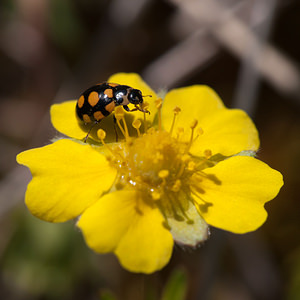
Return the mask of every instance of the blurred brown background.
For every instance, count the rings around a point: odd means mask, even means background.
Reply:
[[[300,2],[296,0],[109,0],[1,0],[0,7],[0,220],[0,299],[149,299],[208,299],[219,300],[284,299],[293,300],[300,299],[300,182],[299,178],[300,162]],[[56,133],[50,123],[49,108],[52,103],[75,98],[84,90],[93,84],[105,80],[112,74],[119,71],[139,73],[156,90],[196,84],[207,84],[216,90],[227,106],[243,108],[252,116],[260,132],[261,146],[258,157],[284,174],[285,185],[276,199],[266,205],[269,215],[267,222],[256,232],[240,236],[213,229],[211,238],[203,247],[193,250],[176,247],[170,264],[163,270],[151,275],[132,274],[122,269],[113,255],[96,255],[89,250],[72,222],[65,224],[48,224],[30,216],[23,203],[24,194],[30,175],[26,168],[16,166],[15,155],[22,150],[47,144]]]

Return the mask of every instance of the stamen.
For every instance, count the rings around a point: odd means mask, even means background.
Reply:
[[[202,128],[200,126],[197,130],[197,135],[203,135],[204,132]]]
[[[194,143],[199,137],[199,136],[203,135],[204,132],[202,128],[200,127],[199,127],[196,132],[197,134],[193,141]]]
[[[212,155],[212,151],[210,149],[206,149],[205,151],[204,149],[204,154],[207,159],[209,159]]]
[[[123,116],[122,120],[124,127],[126,136],[125,137],[127,140],[129,136],[128,128],[124,117]]]
[[[141,121],[137,119],[132,122],[132,126],[137,130],[138,136],[139,138],[141,134],[140,135],[140,130],[139,129],[141,126]]]
[[[175,123],[176,116],[178,115],[181,110],[177,105],[173,110],[174,113],[173,118],[172,124],[169,133],[170,131],[170,135],[172,135],[173,130]]]
[[[174,203],[173,198],[170,194],[166,194],[166,197],[168,201],[165,202],[166,206],[164,207],[167,209],[169,209],[169,213],[172,213],[173,217],[178,221],[183,221],[184,219],[183,217],[179,215],[177,211]]]
[[[158,128],[160,132],[162,129],[162,124],[161,126],[162,122],[161,111],[162,103],[162,99],[160,98],[158,98],[155,102],[157,110],[158,110]]]
[[[159,170],[158,176],[163,179],[169,176],[169,171],[167,170],[161,170],[160,172]]]
[[[186,149],[186,152],[188,152],[193,142],[194,132],[195,129],[198,124],[198,120],[194,119],[192,123],[190,125],[191,131],[192,129],[190,140]]]
[[[171,226],[170,226],[166,215],[165,210],[161,202],[162,201],[157,201],[156,204],[158,208],[161,212],[164,218],[163,225],[166,229],[171,230]]]
[[[179,197],[169,197],[171,198],[170,201],[172,204],[173,207],[173,202],[177,203],[176,204],[176,207],[179,207],[181,213],[187,221],[188,224],[193,224],[194,222],[193,220],[189,218],[190,217],[186,214],[185,210],[182,205],[181,200],[180,202]],[[176,214],[178,215],[177,211]]]
[[[181,187],[181,180],[177,179],[171,189],[173,192],[179,192],[179,191]]]
[[[106,137],[106,133],[103,129],[99,129],[97,132],[97,135],[103,145],[114,157],[116,156],[114,151],[104,142],[104,140]]]
[[[128,132],[128,130],[124,116],[125,114],[123,108],[121,106],[117,106],[115,110],[115,117],[118,125],[122,133],[126,140],[129,136]],[[124,129],[122,126],[120,122],[121,119],[124,126]]]
[[[193,224],[194,222],[186,213],[185,209],[182,207],[182,205],[178,199],[176,199],[177,202],[182,214],[186,219],[187,220],[187,224]]]
[[[151,194],[152,199],[155,201],[159,200],[161,198],[161,194],[157,191],[153,191]]]
[[[194,171],[196,166],[195,162],[194,161],[191,161],[188,163],[187,170],[191,171]]]
[[[198,124],[198,120],[194,119],[190,125],[191,130],[192,129],[196,128],[196,127]]]
[[[178,178],[180,178],[182,175],[186,166],[186,162],[190,159],[190,156],[188,154],[184,154],[181,159],[181,163],[179,171],[176,176]]]
[[[184,130],[184,128],[182,127],[178,127],[177,130],[177,134],[176,139],[179,140],[180,136],[183,134]]]
[[[163,181],[163,185],[167,184],[166,183],[166,179],[169,175],[169,171],[167,170],[162,170],[160,171],[159,171],[158,175]]]
[[[103,144],[104,142],[104,140],[106,136],[106,132],[102,129],[100,129],[97,131],[97,135],[99,139],[100,139]]]
[[[144,112],[144,131],[146,134],[148,129],[147,127],[146,112]],[[147,110],[149,106],[149,103],[147,102],[143,102],[142,104],[142,108],[145,110]]]
[[[197,198],[198,199],[202,201],[203,203],[204,204],[200,204],[195,201],[194,202],[195,206],[197,204],[199,208],[202,212],[207,212],[209,207],[213,206],[214,205],[210,202],[208,202],[202,198],[202,196],[196,191],[192,189],[191,188],[191,193],[194,194]]]

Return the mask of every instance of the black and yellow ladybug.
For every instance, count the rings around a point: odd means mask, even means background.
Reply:
[[[146,110],[143,110],[141,106],[143,102],[143,96],[141,91],[130,86],[104,82],[100,84],[95,85],[84,91],[78,100],[76,106],[76,114],[80,121],[86,124],[91,124],[91,127],[85,139],[85,142],[93,126],[109,115],[113,112],[116,106],[121,106],[127,111],[134,111],[138,110],[143,112],[150,113]],[[132,104],[136,107],[134,109],[130,109],[127,104]]]

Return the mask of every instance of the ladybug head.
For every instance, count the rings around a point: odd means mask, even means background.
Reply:
[[[133,89],[129,92],[128,97],[128,101],[133,104],[139,104],[143,103],[143,101],[142,92],[140,90],[136,89]]]

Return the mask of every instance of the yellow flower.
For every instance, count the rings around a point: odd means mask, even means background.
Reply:
[[[75,100],[51,106],[52,123],[56,129],[74,139],[60,139],[49,145],[20,153],[17,158],[18,162],[30,168],[33,178],[28,186],[25,199],[26,204],[33,215],[50,222],[63,222],[80,216],[77,225],[82,231],[88,245],[98,253],[114,252],[122,265],[130,271],[150,273],[160,269],[166,265],[171,257],[174,240],[179,244],[196,246],[207,238],[209,233],[207,224],[236,233],[244,233],[255,230],[263,224],[267,216],[264,204],[275,197],[284,183],[280,173],[253,157],[259,146],[259,140],[256,128],[245,112],[235,109],[227,109],[214,91],[208,87],[198,85],[173,90],[167,93],[163,101],[146,85],[138,75],[120,73],[111,77],[108,81],[129,85],[141,90],[144,95],[153,95],[148,99],[150,116],[139,112],[125,112],[118,107],[116,114],[118,127],[125,137],[116,144],[112,116],[105,118],[89,137],[88,142],[82,143],[88,129],[77,122],[75,115]]]

